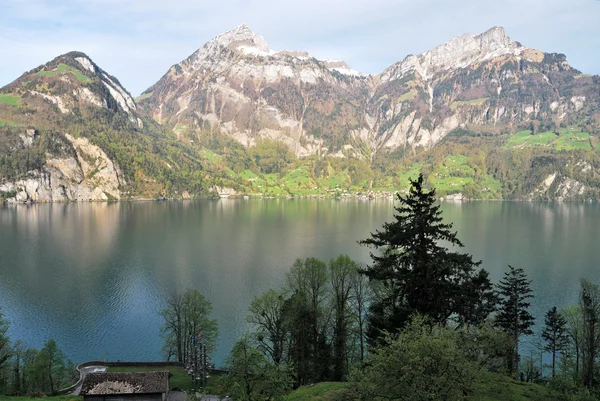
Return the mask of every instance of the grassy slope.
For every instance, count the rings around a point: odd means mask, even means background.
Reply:
[[[310,400],[319,401],[336,400],[339,395],[343,394],[348,384],[346,383],[327,382],[309,386],[304,386],[299,388],[287,395],[284,399],[286,401],[299,401]]]
[[[65,64],[60,63],[56,69],[49,71],[39,71],[38,74],[44,76],[48,77],[52,77],[58,75],[69,73],[73,74],[79,81],[83,83],[87,83],[92,82],[90,78],[82,74],[74,68]]]
[[[42,401],[40,400],[47,401],[80,401],[84,399],[82,397],[74,396],[64,396],[42,397],[38,397],[18,396],[20,397],[2,396],[0,394],[0,401]]]
[[[474,395],[465,399],[471,401],[549,401],[560,399],[558,394],[542,386],[535,384],[516,381],[505,376],[494,374],[486,374],[483,382],[479,384]],[[317,401],[336,401],[349,384],[345,383],[337,383],[327,382],[318,384],[311,386],[305,386],[298,389],[289,394],[285,397],[285,401],[302,401],[306,400]]]
[[[521,382],[502,375],[492,374],[487,374],[484,381],[478,386],[475,394],[466,399],[473,401],[498,401],[502,400],[521,401],[529,400],[534,401],[556,400],[560,399],[560,395],[540,385],[529,383]]]
[[[562,150],[593,149],[590,143],[590,137],[589,133],[583,132],[577,127],[569,127],[571,128],[560,129],[560,135],[557,135],[553,132],[549,131],[532,135],[530,130],[526,130],[518,132],[510,137],[505,146],[506,149],[514,148],[521,149],[539,147],[543,147],[559,151]]]
[[[19,96],[8,94],[0,94],[0,103],[4,103],[13,106],[19,106],[20,100],[21,99]]]

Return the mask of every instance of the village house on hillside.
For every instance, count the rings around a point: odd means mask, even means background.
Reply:
[[[170,387],[170,373],[167,371],[156,371],[152,372],[115,372],[91,373],[85,376],[80,394],[85,401],[162,401],[167,401]]]

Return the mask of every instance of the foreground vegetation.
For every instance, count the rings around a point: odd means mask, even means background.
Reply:
[[[499,374],[488,373],[484,376],[482,381],[476,385],[473,394],[464,399],[471,401],[536,401],[557,400],[564,399],[564,396],[559,392],[538,384],[521,382]],[[286,395],[283,399],[285,401],[337,401],[351,399],[351,388],[352,384],[347,382],[324,382],[313,385],[300,387]]]
[[[209,354],[214,348],[218,331],[217,322],[211,318],[212,304],[196,290],[170,294],[160,315],[164,323],[161,331],[166,359],[182,362],[187,369],[168,367],[173,374],[172,387],[189,390],[199,385],[189,379],[186,369],[193,370],[205,392],[216,392],[236,400],[330,399],[347,400],[487,400],[504,399],[593,400],[600,384],[598,373],[600,346],[600,286],[582,279],[579,304],[564,308],[552,307],[546,315],[539,350],[551,356],[552,365],[538,366],[539,358],[521,358],[519,346],[524,336],[531,336],[534,318],[529,312],[530,303],[536,301],[524,269],[509,266],[502,280],[492,284],[487,273],[469,254],[459,252],[462,245],[451,225],[443,223],[435,191],[426,189],[424,177],[420,175],[412,184],[407,195],[399,195],[393,219],[360,243],[373,249],[370,266],[360,265],[344,254],[326,263],[316,258],[298,259],[289,270],[284,284],[255,298],[249,308],[247,319],[252,329],[235,344],[226,362],[227,373],[204,382],[211,365]],[[50,339],[42,350],[27,351],[20,343],[11,344],[4,321],[0,338],[0,369],[4,393],[53,393],[66,378],[69,370],[54,342]],[[161,367],[111,368],[114,372],[156,370]],[[451,250],[442,244],[454,245]]]
[[[448,400],[543,399],[568,400],[593,399],[597,383],[595,374],[599,348],[600,320],[600,287],[582,280],[580,305],[561,310],[552,307],[546,316],[540,351],[551,355],[553,363],[549,369],[530,358],[520,358],[519,347],[523,337],[532,335],[533,316],[529,312],[530,303],[535,301],[524,269],[509,266],[502,280],[494,285],[487,274],[471,256],[458,251],[462,245],[451,225],[443,223],[435,191],[426,189],[422,174],[411,186],[407,196],[399,195],[394,219],[360,243],[374,248],[371,266],[362,266],[343,255],[327,263],[315,258],[298,259],[291,267],[281,288],[267,291],[252,301],[247,318],[253,329],[235,344],[227,361],[228,374],[220,378],[217,390],[223,395],[242,400],[273,399]],[[185,341],[195,335],[194,327],[217,327],[210,319],[210,307],[200,294],[191,290],[182,295],[170,297],[163,312],[166,354],[188,363]],[[442,246],[442,241],[455,246],[452,250]],[[213,338],[216,332],[208,331],[206,341]],[[461,165],[459,157],[448,162]]]
[[[0,401],[38,401],[42,400],[49,401],[82,401],[84,397],[72,396],[40,396],[36,397],[20,396],[0,396]]]

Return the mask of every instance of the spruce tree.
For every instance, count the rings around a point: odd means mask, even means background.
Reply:
[[[457,247],[463,246],[452,229],[452,224],[443,223],[440,207],[436,202],[435,190],[424,190],[422,173],[416,181],[412,181],[408,196],[397,195],[398,205],[395,209],[394,221],[383,224],[383,229],[371,234],[371,238],[358,242],[381,251],[378,255],[371,253],[373,264],[361,272],[380,284],[371,304],[368,335],[371,342],[378,339],[383,330],[393,331],[404,326],[412,314],[417,313],[426,316],[435,323],[444,323],[451,317],[456,317],[460,323],[476,323],[486,318],[494,306],[495,296],[486,272],[476,269],[481,262],[474,262],[469,254],[453,252],[440,243],[445,242]]]
[[[546,343],[545,350],[552,353],[552,377],[555,377],[556,354],[566,348],[569,344],[569,340],[566,329],[567,322],[563,315],[558,312],[556,307],[552,307],[547,313],[545,319],[545,327],[542,333],[542,337]]]
[[[534,318],[528,311],[530,304],[527,300],[533,298],[532,291],[530,288],[531,281],[527,279],[525,272],[522,268],[515,268],[509,265],[509,271],[505,273],[504,277],[497,286],[501,297],[498,313],[496,319],[496,324],[507,333],[510,335],[514,343],[514,355],[511,370],[518,375],[518,365],[519,357],[518,348],[520,336],[533,334],[531,328],[534,323]]]

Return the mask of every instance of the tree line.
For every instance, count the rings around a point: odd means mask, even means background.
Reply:
[[[25,394],[35,395],[46,394],[53,394],[77,380],[75,366],[72,361],[67,359],[64,353],[58,346],[54,339],[47,340],[41,349],[28,347],[23,341],[18,340],[13,343],[8,335],[9,323],[0,311],[0,394],[20,395]]]
[[[247,317],[251,330],[235,344],[227,361],[229,372],[221,381],[222,391],[237,400],[278,399],[293,388],[322,381],[348,381],[347,399],[455,400],[473,394],[474,388],[484,380],[495,380],[493,374],[502,374],[521,380],[542,383],[568,399],[595,399],[593,394],[600,383],[597,364],[600,350],[600,287],[582,279],[579,305],[548,310],[538,348],[552,358],[549,367],[520,355],[522,337],[533,335],[534,318],[529,310],[533,297],[530,281],[522,268],[509,266],[502,280],[493,285],[488,274],[470,254],[458,252],[463,245],[449,224],[444,223],[434,189],[426,190],[422,174],[411,186],[407,195],[399,194],[394,219],[359,243],[372,248],[370,266],[361,265],[344,255],[327,262],[312,257],[296,260],[287,273],[282,288],[269,290],[252,301]],[[183,320],[174,318],[176,309],[171,302],[164,312],[167,354],[184,361],[186,356],[177,351],[174,331]],[[216,322],[201,324],[215,329],[212,333],[216,338]],[[205,306],[203,318],[209,320],[210,308]],[[550,368],[550,373],[542,374],[543,368]]]

